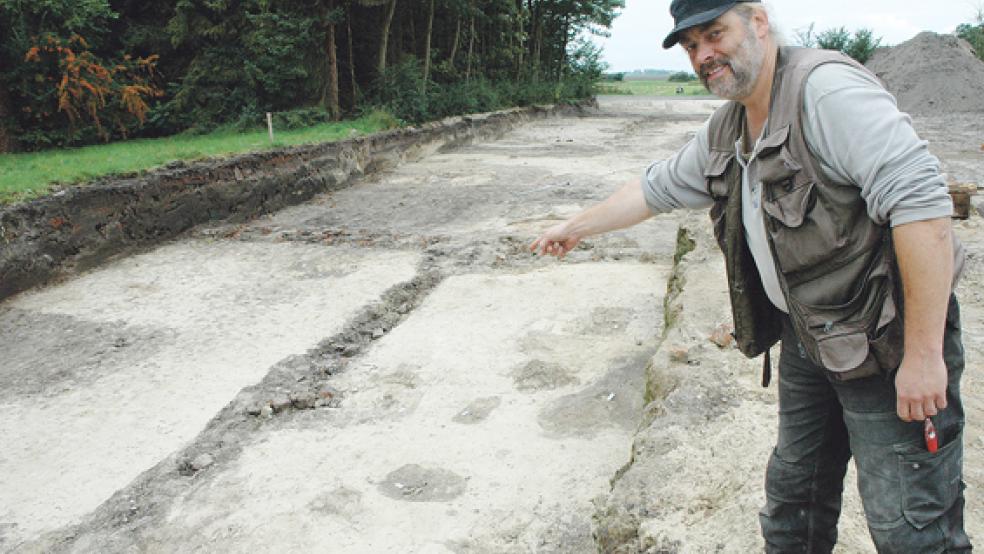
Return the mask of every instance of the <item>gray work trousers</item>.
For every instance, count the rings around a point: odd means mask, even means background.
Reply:
[[[894,373],[840,382],[807,359],[787,320],[784,328],[779,366],[779,441],[769,461],[766,479],[767,503],[759,515],[767,553],[830,553],[836,541],[844,477],[849,459],[854,457],[858,473],[858,485],[870,533],[879,553],[911,554],[972,551],[964,529],[962,465],[964,411],[960,397],[960,379],[965,364],[961,339],[959,309],[955,296],[950,297],[944,341],[944,358],[949,374],[947,408],[932,418],[942,437],[940,450],[933,455],[926,450],[923,422],[904,423],[897,417]]]

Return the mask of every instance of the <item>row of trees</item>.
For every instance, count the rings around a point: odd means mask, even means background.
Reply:
[[[135,0],[0,0],[0,137],[0,151],[108,140],[140,134],[168,134],[191,128],[207,129],[238,121],[259,121],[262,112],[312,107],[334,120],[376,104],[392,108],[398,117],[414,121],[497,104],[552,100],[559,96],[583,94],[601,71],[597,49],[582,37],[608,29],[625,0],[163,0],[155,3]]]

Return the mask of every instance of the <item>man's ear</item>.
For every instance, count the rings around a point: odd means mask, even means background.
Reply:
[[[756,35],[759,39],[764,39],[769,35],[770,25],[768,14],[765,9],[755,9],[751,19],[755,29]]]

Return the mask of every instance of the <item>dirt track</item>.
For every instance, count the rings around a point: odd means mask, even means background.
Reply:
[[[149,252],[123,259],[56,286],[18,296],[0,304],[0,491],[0,551],[234,551],[268,549],[343,552],[588,552],[596,549],[591,531],[616,520],[637,526],[611,545],[633,551],[746,552],[758,545],[755,515],[761,497],[761,473],[774,429],[774,392],[756,389],[755,364],[707,346],[705,332],[721,321],[723,278],[694,284],[684,327],[696,362],[685,367],[693,379],[711,366],[698,413],[670,397],[660,408],[706,431],[683,448],[647,448],[660,439],[660,428],[643,427],[646,366],[651,380],[660,376],[663,303],[679,225],[703,226],[705,217],[682,213],[659,217],[636,228],[589,241],[561,263],[531,257],[524,248],[538,230],[604,197],[653,159],[669,155],[688,138],[718,102],[621,97],[604,99],[597,114],[536,121],[491,141],[439,154],[376,175],[354,186],[243,225],[208,225]],[[981,218],[958,224],[973,254],[962,288],[969,361],[965,388],[970,424],[966,436],[970,531],[982,541],[984,458],[980,338],[984,317]],[[930,139],[947,132],[941,155],[953,177],[967,181],[984,174],[984,162],[966,144],[980,145],[979,127],[963,121],[919,120]],[[849,504],[842,552],[869,552],[854,504]],[[736,465],[726,455],[747,424],[766,430],[738,446],[750,452]],[[687,261],[695,275],[716,276],[716,253]],[[656,504],[664,510],[641,517],[639,509]],[[635,440],[636,465],[626,467]]]

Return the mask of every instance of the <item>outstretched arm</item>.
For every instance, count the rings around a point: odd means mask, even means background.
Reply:
[[[635,225],[653,215],[646,202],[639,179],[627,183],[604,201],[583,211],[564,222],[554,226],[546,231],[530,245],[530,251],[562,257],[571,250],[585,237]]]
[[[904,356],[896,377],[898,416],[905,421],[921,421],[946,407],[947,369],[943,360],[943,338],[948,300],[951,290],[953,266],[952,234],[950,217],[915,222],[897,226],[892,231],[903,286],[904,302]]]

